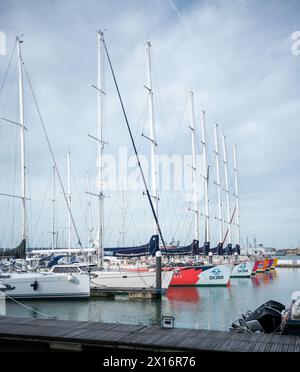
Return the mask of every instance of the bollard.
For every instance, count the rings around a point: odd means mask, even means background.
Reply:
[[[238,253],[236,252],[234,253],[235,257],[235,262],[239,261],[238,260]]]
[[[162,256],[161,251],[157,251],[156,254],[156,288],[157,290],[161,290],[162,285],[161,274],[161,266],[162,266],[161,262],[162,260]]]
[[[212,264],[213,262],[213,253],[211,252],[210,251],[208,255],[209,257],[209,264]]]
[[[0,316],[5,316],[6,314],[6,299],[5,292],[3,291],[1,291],[1,287],[2,285],[0,284]]]

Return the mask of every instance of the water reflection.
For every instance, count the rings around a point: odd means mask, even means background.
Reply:
[[[200,301],[200,291],[195,287],[170,287],[168,290],[166,295],[169,301],[178,300],[189,302],[192,301]]]
[[[62,319],[71,319],[118,323],[141,324],[159,324],[162,315],[171,315],[175,317],[175,327],[181,327],[226,330],[234,320],[238,318],[247,310],[253,310],[270,299],[289,305],[293,291],[299,290],[300,276],[300,269],[275,269],[277,270],[259,274],[251,278],[235,278],[230,281],[230,286],[226,287],[171,287],[161,301],[148,300],[144,301],[139,300],[128,301],[127,297],[118,297],[114,300],[110,299],[101,299],[54,301],[25,301],[26,305],[45,314]],[[22,317],[40,317],[42,316],[15,303],[7,301],[7,315]]]
[[[278,280],[278,274],[276,270],[275,271],[271,271],[263,273],[258,273],[253,277],[251,277],[251,278],[253,285],[257,287],[263,285],[267,285],[277,280]]]

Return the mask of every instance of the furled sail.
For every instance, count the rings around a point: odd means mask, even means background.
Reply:
[[[238,254],[239,256],[240,254],[240,245],[238,244],[236,244],[233,250],[233,252]]]
[[[225,249],[224,247],[224,254],[228,255],[232,255],[233,251],[232,246],[232,244],[228,244],[226,247]]]
[[[210,242],[205,242],[203,246],[199,248],[199,254],[202,255],[208,255],[208,254],[210,251]]]
[[[159,236],[157,235],[153,235],[148,243],[144,245],[133,247],[120,247],[108,248],[104,248],[104,254],[105,256],[126,257],[147,256],[151,255],[154,256],[155,254],[159,249]]]
[[[211,248],[211,252],[214,254],[219,255],[223,255],[223,243],[220,242],[216,247]]]
[[[0,257],[3,258],[26,259],[26,241],[24,238],[19,245],[16,248],[3,250],[0,254]]]
[[[162,254],[165,255],[198,255],[199,253],[199,241],[197,240],[192,240],[194,241],[190,244],[186,246],[181,246],[169,248],[162,250]]]

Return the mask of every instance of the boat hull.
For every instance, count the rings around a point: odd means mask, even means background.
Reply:
[[[261,273],[265,272],[268,265],[269,261],[268,259],[263,259],[265,260],[260,260],[256,271],[257,273]]]
[[[255,275],[257,271],[260,261],[258,260],[256,260],[253,267],[252,274],[250,275]]]
[[[91,287],[97,287],[120,288],[156,288],[156,272],[154,271],[141,272],[125,271],[94,271],[93,274],[97,277],[91,277]],[[166,289],[169,287],[171,280],[173,276],[173,271],[162,271],[162,289]]]
[[[268,261],[266,269],[266,271],[270,271],[273,264],[274,260],[273,258],[269,258]]]
[[[230,276],[232,270],[232,266],[228,265],[219,265],[215,266],[207,266],[187,267],[177,268],[174,273],[170,286],[226,286],[229,284]]]
[[[54,299],[63,298],[88,298],[90,295],[90,280],[89,275],[85,274],[72,275],[47,273],[48,274],[36,273],[15,273],[8,276],[10,277],[0,277],[0,284],[7,284],[14,288],[7,292],[7,297],[22,299],[45,299],[56,298]]]
[[[271,270],[274,270],[276,267],[278,263],[279,258],[277,257],[273,259],[273,262],[271,266]]]
[[[233,269],[231,273],[231,278],[247,278],[251,277],[255,264],[255,262],[253,261],[247,261],[236,264],[233,268]]]

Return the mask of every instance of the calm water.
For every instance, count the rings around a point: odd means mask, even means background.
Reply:
[[[161,301],[155,300],[128,300],[126,296],[118,296],[115,300],[107,299],[48,301],[22,301],[22,303],[36,310],[61,319],[89,320],[94,321],[139,324],[154,324],[159,323],[162,315],[171,315],[175,317],[175,327],[182,327],[222,330],[227,330],[231,323],[247,310],[252,310],[268,300],[272,299],[281,302],[287,306],[290,302],[292,292],[300,289],[300,269],[277,268],[276,270],[268,273],[257,274],[254,278],[242,279],[231,279],[231,285],[226,288],[219,287],[195,288],[191,287],[181,288],[170,288]],[[41,316],[10,301],[7,304],[7,315],[21,317],[41,317]]]

